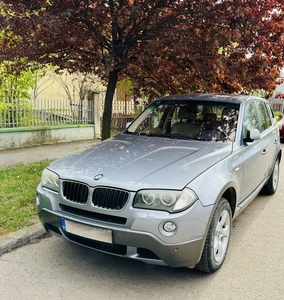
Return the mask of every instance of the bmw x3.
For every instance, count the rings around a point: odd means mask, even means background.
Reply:
[[[266,100],[255,96],[204,94],[181,95],[165,96],[154,101],[136,118],[127,126],[124,132],[89,148],[54,161],[43,172],[41,181],[37,188],[36,202],[39,217],[45,229],[56,235],[83,246],[114,255],[134,259],[151,264],[194,268],[210,273],[219,269],[225,260],[231,235],[232,222],[251,202],[260,192],[270,195],[276,193],[279,177],[279,165],[281,158],[279,131],[272,109]]]

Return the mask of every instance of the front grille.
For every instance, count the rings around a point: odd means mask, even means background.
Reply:
[[[129,195],[129,193],[125,191],[115,189],[101,188],[95,188],[93,194],[92,201],[93,205],[98,207],[100,208],[116,210],[120,210],[126,205]]]
[[[86,204],[88,199],[89,189],[90,188],[86,185],[81,183],[70,181],[63,181],[63,194],[66,199],[72,202],[83,204]]]
[[[66,213],[72,214],[72,215],[90,219],[93,220],[106,222],[118,224],[123,225],[125,225],[127,221],[127,219],[122,217],[115,216],[103,214],[98,213],[84,210],[72,207],[66,205],[60,204],[59,206],[60,210]]]

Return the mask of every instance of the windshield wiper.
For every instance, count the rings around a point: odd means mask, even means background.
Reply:
[[[134,135],[148,136],[153,137],[158,137],[174,139],[184,139],[189,140],[193,139],[196,140],[198,139],[194,137],[190,137],[187,135],[180,134],[162,133],[148,133],[142,132],[144,133],[135,132],[131,132],[127,131],[123,133]]]
[[[188,139],[186,140],[190,139],[194,139],[194,138],[187,135],[181,134],[163,134],[160,136],[165,137],[167,137],[173,139]]]

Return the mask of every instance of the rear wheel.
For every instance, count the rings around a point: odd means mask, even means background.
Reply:
[[[267,195],[271,195],[275,193],[277,189],[279,180],[279,158],[277,158],[275,162],[275,164],[272,172],[270,176],[268,181],[264,187],[263,186],[262,192]]]
[[[221,198],[221,199],[216,208],[212,219],[206,240],[201,259],[199,263],[194,267],[197,269],[208,273],[212,273],[219,269],[222,265],[225,259],[227,252],[229,244],[231,232],[232,215],[231,208],[228,202],[225,198]]]

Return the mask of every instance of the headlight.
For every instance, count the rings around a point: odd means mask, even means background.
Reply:
[[[198,198],[195,192],[188,188],[181,191],[169,190],[142,190],[137,193],[134,200],[134,207],[137,208],[157,210],[164,210],[170,212],[170,213],[184,210],[192,205]]]
[[[41,186],[59,192],[59,176],[55,173],[47,169],[44,169],[44,170],[41,177]]]

